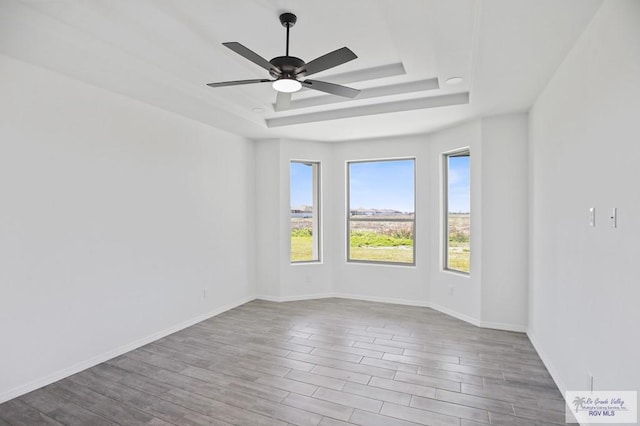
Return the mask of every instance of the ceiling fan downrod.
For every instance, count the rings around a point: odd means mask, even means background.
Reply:
[[[292,13],[288,12],[281,14],[279,18],[281,23],[286,29],[286,52],[285,56],[289,56],[289,52],[290,28],[294,26],[297,21],[296,15]]]

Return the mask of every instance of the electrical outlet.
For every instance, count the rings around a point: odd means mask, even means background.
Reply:
[[[207,290],[205,287],[203,290],[203,299],[206,299],[207,297]]]
[[[456,286],[451,285],[448,287],[449,291],[449,295],[452,296],[454,295],[455,287]]]

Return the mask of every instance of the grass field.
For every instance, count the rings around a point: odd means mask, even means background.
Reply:
[[[470,215],[467,213],[449,213],[448,251],[449,255],[449,261],[448,268],[464,272],[470,272]]]
[[[413,264],[414,260],[413,247],[413,235],[412,222],[379,222],[355,221],[351,223],[350,256],[351,260],[376,261]],[[470,272],[470,219],[469,214],[449,214],[449,268],[465,272]],[[292,218],[291,245],[291,261],[296,262],[313,260],[313,239],[311,233],[311,220],[304,218]]]
[[[393,247],[356,247],[352,246],[350,249],[351,260],[375,261],[413,264],[413,251],[412,247],[403,246]]]
[[[353,260],[395,262],[396,263],[413,263],[413,236],[412,223],[406,222],[352,222],[351,236],[350,257]],[[311,218],[291,218],[291,262],[313,261],[313,240],[311,230]]]
[[[292,228],[291,243],[291,262],[309,261],[313,260],[313,241],[310,220],[308,223],[308,227],[300,228]]]
[[[385,222],[351,221],[350,248],[350,260],[363,261],[381,261],[385,262],[414,264],[413,237],[413,222]]]

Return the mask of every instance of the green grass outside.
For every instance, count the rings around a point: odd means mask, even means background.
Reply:
[[[390,247],[409,246],[413,246],[413,241],[410,236],[403,233],[387,234],[383,234],[372,231],[355,230],[351,232],[351,247]]]
[[[451,269],[469,273],[470,271],[470,245],[469,241],[464,242],[456,241],[450,238],[449,243],[449,269]]]
[[[350,260],[376,261],[413,264],[413,240],[410,233],[404,232],[400,230],[384,233],[366,230],[352,230],[350,241]]]
[[[376,261],[413,264],[413,252],[412,247],[356,247],[352,246],[350,250],[351,260]]]
[[[405,229],[378,231],[365,229],[352,229],[350,253],[352,260],[377,261],[399,263],[413,263],[413,242],[411,233]],[[450,269],[466,272],[470,272],[469,214],[453,214],[450,218],[449,263]],[[313,240],[310,228],[302,228],[292,229],[291,236],[291,262],[313,261]]]
[[[291,242],[291,262],[309,261],[313,261],[313,241],[311,235],[307,236],[296,236],[292,235]]]
[[[467,213],[449,213],[448,218],[449,245],[448,249],[449,259],[449,269],[470,273],[470,215]]]
[[[382,261],[386,262],[409,263],[413,263],[413,240],[402,233],[391,235],[382,234],[371,231],[353,231],[351,238],[351,246],[350,251],[352,260]],[[291,262],[309,261],[313,260],[313,240],[310,229],[293,229],[291,235]]]

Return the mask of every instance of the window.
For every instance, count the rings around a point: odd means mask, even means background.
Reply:
[[[415,159],[395,159],[391,160],[347,162],[348,198],[347,231],[349,238],[347,246],[347,260],[351,262],[371,262],[410,265],[415,265],[415,247],[414,243],[415,219]]]
[[[470,209],[470,151],[467,149],[444,154],[444,215],[445,219],[444,242],[444,269],[470,274],[470,262],[471,258],[470,245],[470,222],[471,218]]]
[[[320,175],[320,163],[314,162],[292,161],[290,165],[290,215],[291,249],[290,253],[291,263],[320,261],[320,211],[319,207]]]

